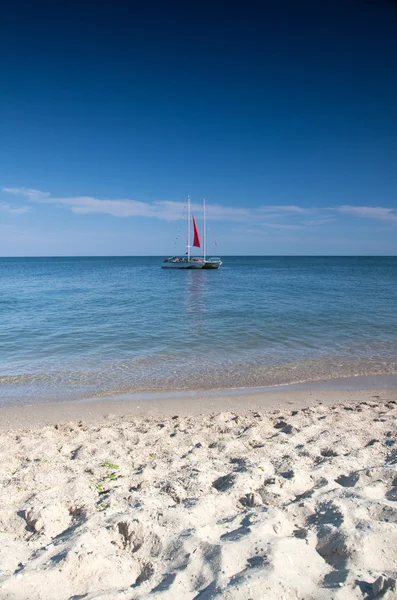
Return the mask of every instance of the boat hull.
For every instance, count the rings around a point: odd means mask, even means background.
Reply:
[[[205,261],[205,262],[202,268],[205,269],[218,269],[222,264],[222,262],[217,262]]]
[[[203,268],[204,263],[200,262],[196,262],[191,261],[187,262],[164,262],[161,266],[162,268],[181,269],[199,269]]]

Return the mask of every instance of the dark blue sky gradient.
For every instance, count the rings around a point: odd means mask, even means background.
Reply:
[[[256,207],[270,205],[292,205],[318,211],[343,206],[397,208],[397,26],[393,1],[327,0],[320,2],[269,1],[241,3],[142,3],[120,1],[9,3],[1,8],[0,60],[0,188],[28,187],[49,192],[55,197],[125,198],[149,203],[161,200],[181,202],[187,194],[229,207]],[[174,222],[134,217],[123,218],[102,214],[78,215],[50,203],[33,205],[27,213],[0,212],[8,246],[0,245],[0,254],[6,254],[12,238],[9,227],[30,232],[24,247],[29,254],[52,253],[113,253],[114,244],[103,242],[103,231],[119,231],[121,242],[114,253],[146,253],[145,239],[155,254],[166,252],[167,239],[173,242]],[[322,232],[299,233],[300,222],[283,218],[283,238],[278,235],[275,254],[300,253],[299,235],[315,239],[302,253],[364,253],[369,229],[377,239],[370,244],[368,253],[395,254],[396,218],[367,219],[338,214]],[[249,234],[252,222],[236,232],[237,223],[216,225],[226,253],[270,253],[275,244]],[[45,231],[58,231],[64,243],[59,247],[38,243]],[[7,206],[26,206],[25,198],[3,192],[0,202]],[[103,247],[94,242],[95,232],[102,237]],[[80,229],[91,234],[82,241]]]

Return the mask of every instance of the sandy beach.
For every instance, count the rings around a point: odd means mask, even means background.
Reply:
[[[217,598],[251,600],[274,599],[364,599],[397,597],[397,390],[390,390],[303,392],[255,398],[243,405],[237,396],[222,404],[214,398],[197,404],[195,411],[185,403],[145,403],[133,406],[121,403],[71,406],[1,409],[0,474],[0,597],[5,600],[178,599],[188,600]]]

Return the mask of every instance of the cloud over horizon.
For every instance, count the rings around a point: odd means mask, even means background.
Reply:
[[[377,207],[355,206],[346,205],[338,207],[339,212],[356,216],[360,217],[376,219],[389,221],[397,223],[397,210],[391,208]]]
[[[24,187],[14,188],[4,187],[0,189],[5,193],[21,196],[33,203],[44,204],[51,204],[65,207],[77,214],[90,214],[99,213],[106,214],[116,217],[145,217],[161,219],[167,221],[179,220],[187,202],[167,201],[158,201],[149,203],[128,199],[100,199],[89,196],[57,197],[47,192]],[[263,206],[256,208],[239,208],[207,203],[207,213],[210,220],[249,221],[253,219],[292,215],[297,215],[311,213],[310,209],[292,205],[279,205]],[[191,202],[191,211],[202,212],[202,203]]]
[[[327,225],[336,220],[338,214],[361,218],[386,221],[392,224],[397,224],[397,209],[382,207],[343,205],[325,208],[314,207],[310,208],[293,205],[265,205],[254,208],[250,207],[243,208],[207,203],[207,212],[209,219],[227,221],[239,223],[253,223],[277,229],[305,229]],[[22,197],[34,204],[49,204],[66,208],[76,214],[86,215],[93,214],[106,214],[118,218],[141,217],[152,218],[168,221],[180,220],[186,207],[186,202],[161,200],[150,203],[129,199],[102,199],[90,196],[55,196],[50,193],[26,187],[2,187],[1,191],[7,194]],[[31,211],[31,206],[15,207],[7,203],[0,203],[0,208],[12,214],[21,214]],[[202,203],[191,202],[192,213],[200,214],[202,210]],[[283,220],[287,218],[293,219],[291,223],[281,223],[267,222],[275,218]]]
[[[0,210],[6,211],[7,213],[12,214],[24,214],[31,211],[31,207],[29,206],[20,206],[16,207],[8,203],[0,202]]]

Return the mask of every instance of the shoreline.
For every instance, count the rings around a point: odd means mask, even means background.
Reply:
[[[381,364],[379,356],[375,362],[362,360],[344,364],[342,356],[339,360],[334,359],[306,360],[301,363],[296,361],[253,368],[248,365],[240,364],[238,377],[229,373],[224,376],[222,368],[197,376],[185,371],[179,375],[176,370],[167,378],[157,377],[147,380],[134,377],[133,369],[124,381],[109,375],[106,367],[99,373],[94,372],[69,374],[66,379],[63,370],[56,374],[37,373],[0,376],[0,408],[25,404],[41,404],[57,402],[80,402],[117,399],[140,400],[182,396],[188,397],[197,393],[204,395],[220,394],[225,395],[260,393],[295,389],[361,389],[397,387],[397,359],[386,359]],[[83,375],[83,380],[78,379]]]
[[[159,392],[149,392],[89,398],[84,400],[37,404],[28,404],[0,407],[0,431],[30,427],[40,427],[66,421],[78,421],[95,422],[109,416],[160,415],[169,416],[175,414],[187,416],[212,414],[216,412],[233,411],[244,413],[254,410],[300,409],[321,404],[328,406],[335,404],[367,401],[375,398],[391,400],[397,399],[397,375],[382,375],[380,376],[359,376],[351,378],[340,378],[322,381],[283,385],[264,388],[240,388],[199,391]]]

